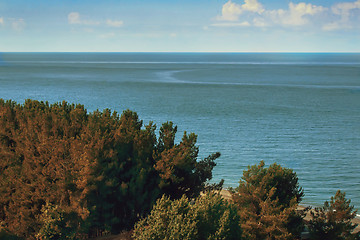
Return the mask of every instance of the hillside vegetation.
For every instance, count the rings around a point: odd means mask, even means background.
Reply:
[[[144,125],[135,112],[127,110],[120,115],[107,109],[88,113],[83,105],[69,104],[65,102],[53,104],[30,100],[22,104],[0,99],[0,239],[86,239],[125,232],[126,238],[140,239],[230,239],[263,240],[300,239],[304,226],[305,211],[299,211],[298,206],[305,193],[299,185],[296,173],[275,163],[265,168],[264,161],[245,170],[237,188],[231,190],[231,200],[224,200],[218,193],[223,183],[208,185],[216,161],[221,153],[214,153],[203,159],[198,159],[197,135],[184,133],[180,142],[175,144],[177,128],[172,122],[163,123],[157,134],[154,123]],[[311,212],[313,218],[307,223],[311,239],[360,239],[360,233],[353,233],[356,226],[353,222],[356,212],[343,192],[338,191],[324,206]]]
[[[180,143],[174,143],[177,127],[170,122],[165,123],[160,127],[158,139],[155,132],[157,127],[151,123],[145,126],[136,113],[128,110],[119,115],[107,109],[90,113],[81,105],[69,104],[65,102],[50,105],[46,102],[27,100],[21,105],[11,101],[0,100],[0,216],[1,226],[20,237],[33,238],[48,220],[63,224],[67,234],[77,236],[97,236],[106,233],[113,233],[132,228],[136,221],[147,214],[156,200],[164,194],[174,198],[179,198],[184,194],[188,197],[195,197],[204,189],[206,181],[212,178],[212,170],[219,153],[213,154],[202,160],[198,161],[197,135],[184,133]]]

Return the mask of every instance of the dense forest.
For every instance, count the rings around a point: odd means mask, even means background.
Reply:
[[[137,220],[149,212],[156,199],[165,194],[174,198],[180,197],[184,194],[189,197],[196,197],[205,186],[205,182],[212,178],[211,171],[215,165],[214,160],[220,155],[217,153],[197,162],[196,134],[184,134],[180,143],[174,143],[177,128],[170,121],[160,126],[159,137],[155,134],[156,126],[151,123],[145,126],[139,119],[136,113],[128,110],[123,112],[121,116],[107,109],[101,112],[88,113],[82,105],[63,103],[50,105],[44,102],[28,100],[22,105],[0,99],[0,220],[5,223],[8,231],[27,238],[34,235],[41,227],[41,219],[42,209],[49,204],[60,209],[67,221],[71,222],[69,232],[83,233],[90,236],[96,236],[105,231],[114,232],[131,228]]]
[[[120,115],[107,109],[88,113],[83,105],[69,104],[65,102],[52,104],[27,99],[23,105],[0,99],[0,239],[84,239],[132,230],[134,239],[299,239],[304,227],[304,211],[296,210],[304,195],[295,172],[275,164],[266,168],[264,162],[250,167],[245,171],[238,188],[232,190],[232,201],[226,201],[217,193],[223,183],[208,184],[220,153],[214,153],[203,159],[198,159],[197,135],[184,133],[180,142],[175,144],[177,128],[172,122],[165,122],[156,133],[156,125],[151,122],[145,126],[134,111],[126,110]],[[344,236],[336,239],[358,239],[359,235],[352,232],[356,226],[350,222],[356,215],[344,193],[338,192],[331,201],[315,211],[309,226],[313,239],[321,239],[325,236]],[[328,215],[329,210],[336,215]]]

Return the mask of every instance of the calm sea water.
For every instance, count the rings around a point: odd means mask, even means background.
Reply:
[[[52,103],[64,100],[70,102],[83,104],[91,111],[98,109],[110,108],[119,112],[128,109],[136,111],[144,122],[154,121],[158,125],[169,120],[178,125],[180,139],[183,131],[198,133],[198,144],[201,158],[212,152],[219,151],[223,154],[218,160],[214,173],[214,181],[225,178],[225,185],[235,187],[248,165],[258,164],[261,159],[268,165],[275,162],[295,170],[306,193],[304,204],[320,205],[339,189],[345,191],[356,207],[360,208],[360,54],[251,54],[149,53],[1,53],[0,58],[0,98],[14,100],[20,103],[29,98],[48,101]]]

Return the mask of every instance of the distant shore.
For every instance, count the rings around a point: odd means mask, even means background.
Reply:
[[[224,199],[229,200],[231,200],[231,194],[229,190],[223,189],[220,192],[220,193]],[[353,231],[358,232],[360,231],[360,216],[358,213],[355,219],[354,218],[352,222],[358,225],[355,229],[355,230]],[[310,213],[307,213],[306,217],[304,219],[305,221],[309,221],[311,220],[311,216]],[[303,205],[299,205],[298,208],[300,210],[302,210],[310,206]]]
[[[131,232],[124,232],[118,235],[104,236],[105,237],[94,238],[94,240],[127,240],[132,239],[131,236]],[[220,193],[224,199],[229,200],[231,200],[231,194],[229,190],[223,189],[220,192]],[[353,218],[353,223],[358,224],[357,228],[353,231],[358,232],[360,231],[360,218],[358,214],[357,216],[354,220]],[[310,214],[309,212],[305,218],[305,221],[309,221],[311,218]],[[302,205],[301,205],[297,208],[300,209],[304,209],[308,206]]]

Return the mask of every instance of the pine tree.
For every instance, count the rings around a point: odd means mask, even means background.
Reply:
[[[360,239],[360,232],[354,233],[353,231],[358,226],[351,221],[356,217],[356,211],[354,211],[354,206],[351,206],[351,200],[347,200],[344,193],[338,190],[335,195],[331,199],[329,203],[327,200],[321,208],[315,208],[315,210],[311,212],[312,218],[309,223],[309,227],[311,238],[315,240],[319,239],[340,240],[351,240]]]
[[[156,138],[156,127],[152,122],[145,126],[136,113],[129,110],[124,111],[120,116],[108,109],[88,113],[83,105],[69,104],[65,102],[52,104],[27,99],[23,105],[0,99],[0,221],[9,232],[25,238],[33,238],[44,225],[40,218],[44,204],[52,204],[65,216],[71,216],[72,223],[76,222],[74,230],[78,236],[99,236],[106,232],[116,233],[124,229],[130,229],[137,220],[147,214],[156,200],[165,193],[175,200],[185,193],[189,196],[198,195],[205,186],[205,182],[212,177],[211,171],[219,154],[214,154],[203,160],[198,160],[198,151],[195,134],[184,134],[182,142],[175,144],[176,127],[169,121],[160,128],[160,137]]]
[[[269,168],[265,168],[265,164],[262,160],[259,165],[255,165],[250,167],[244,171],[242,179],[240,181],[239,187],[234,190],[232,195],[234,202],[238,207],[238,212],[241,218],[241,225],[244,232],[244,236],[248,239],[294,239],[301,233],[301,225],[299,233],[299,226],[289,228],[289,224],[293,219],[300,217],[296,211],[297,206],[303,195],[303,191],[299,186],[296,174],[290,169],[284,168],[276,164],[269,165]],[[297,224],[301,224],[300,220]]]

